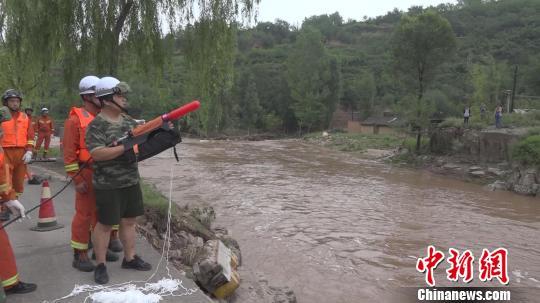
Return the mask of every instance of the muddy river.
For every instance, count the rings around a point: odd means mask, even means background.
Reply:
[[[468,286],[499,286],[498,282],[483,283],[478,280],[478,260],[484,247],[491,250],[501,247],[508,249],[508,270],[511,286],[520,286],[525,297],[535,301],[533,293],[540,288],[540,198],[529,198],[506,192],[491,192],[484,187],[423,172],[395,167],[295,140],[255,142],[188,141],[179,145],[180,163],[175,165],[168,154],[141,163],[142,176],[158,185],[161,190],[168,192],[170,166],[174,165],[174,185],[173,199],[180,204],[204,204],[213,206],[217,214],[216,225],[227,227],[240,244],[245,268],[251,271],[264,273],[268,279],[279,285],[288,285],[295,293],[299,302],[376,302],[389,301],[389,294],[401,287],[425,287],[425,275],[415,270],[417,258],[426,256],[426,247],[431,244],[448,255],[448,249],[471,250],[475,257],[474,280]],[[442,263],[435,271],[436,286],[464,285],[450,283],[446,278],[447,264]]]

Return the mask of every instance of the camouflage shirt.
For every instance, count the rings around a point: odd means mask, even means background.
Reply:
[[[3,122],[10,120],[12,117],[9,109],[5,106],[1,106],[0,109],[0,123]],[[0,139],[3,135],[3,130],[0,126]]]
[[[123,188],[135,185],[139,182],[139,175],[137,163],[131,163],[118,159],[103,161],[94,161],[93,166],[94,171],[93,182],[96,189],[114,189]],[[136,121],[132,117],[122,114],[119,122],[114,122],[105,117],[101,114],[98,114],[89,125],[87,129],[85,138],[87,147],[90,152],[98,148],[110,146],[113,142],[124,136],[127,132],[137,125]]]

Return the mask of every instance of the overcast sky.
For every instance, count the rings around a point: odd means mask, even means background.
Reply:
[[[448,0],[444,1],[440,0],[261,0],[259,7],[258,22],[267,21],[275,22],[275,19],[282,19],[293,25],[300,25],[305,17],[309,17],[314,15],[331,14],[337,11],[343,18],[345,22],[349,19],[362,20],[363,16],[374,17],[384,15],[395,8],[406,11],[410,6],[420,5],[426,7],[431,5],[435,6],[441,3],[456,3],[458,0]]]

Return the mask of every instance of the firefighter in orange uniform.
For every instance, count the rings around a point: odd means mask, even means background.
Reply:
[[[47,159],[47,155],[50,143],[51,136],[54,132],[54,124],[53,120],[49,117],[49,113],[48,109],[44,107],[41,111],[41,116],[37,121],[37,130],[38,136],[34,152],[36,157],[37,156],[43,142],[44,141],[43,159]]]
[[[35,116],[33,116],[33,109],[31,108],[25,108],[25,112],[30,119],[32,124],[32,129],[34,133],[34,137],[37,132],[37,120]]]
[[[95,195],[92,182],[93,174],[90,155],[85,143],[85,134],[87,126],[100,111],[99,101],[95,96],[95,85],[100,78],[93,76],[87,76],[80,80],[79,88],[80,94],[84,103],[83,107],[73,107],[70,112],[68,118],[65,122],[64,127],[63,147],[65,170],[69,176],[74,178],[75,187],[76,191],[75,204],[76,211],[72,223],[72,227],[71,246],[74,250],[74,259],[72,263],[73,267],[85,272],[90,272],[94,270],[94,264],[89,260],[88,253],[90,238],[90,232],[96,224],[97,220],[96,215],[96,210]],[[118,260],[118,256],[112,252],[107,252],[107,261],[114,261]],[[122,246],[118,247],[118,243],[110,243],[110,247],[117,251],[122,251]],[[112,239],[119,242],[116,230]]]
[[[2,96],[2,103],[9,109],[12,119],[1,123],[3,134],[1,141],[1,145],[4,150],[5,162],[9,169],[9,174],[12,187],[8,195],[8,199],[16,201],[23,192],[24,188],[24,178],[27,170],[26,166],[32,159],[32,151],[34,143],[34,133],[32,129],[31,121],[25,113],[20,111],[22,96],[19,92],[13,89],[8,89]]]
[[[8,295],[16,293],[28,293],[34,291],[37,287],[34,283],[26,283],[19,280],[15,258],[6,230],[0,225],[0,287],[3,287]],[[17,215],[21,214],[24,218],[25,214],[25,210],[23,205],[17,200],[9,200],[8,196],[10,192],[11,187],[7,172],[8,172],[8,168],[5,162],[5,154],[0,146],[0,204],[10,209],[10,211]],[[0,110],[0,122],[8,121],[11,117],[10,110],[3,106]],[[0,129],[0,139],[2,136],[2,129]]]

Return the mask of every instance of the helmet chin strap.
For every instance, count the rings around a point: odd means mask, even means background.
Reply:
[[[113,100],[110,100],[110,102],[111,102],[115,105],[123,112],[126,114],[129,114],[127,109],[121,106]]]

